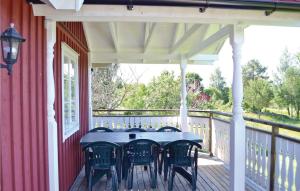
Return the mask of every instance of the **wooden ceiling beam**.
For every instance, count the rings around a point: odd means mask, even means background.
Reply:
[[[152,23],[149,28],[149,31],[147,37],[145,41],[144,48],[144,53],[146,53],[148,51],[149,47],[150,44],[153,38],[152,39],[154,31],[157,26],[157,23]]]
[[[119,46],[118,39],[117,28],[117,24],[112,22],[109,22],[109,28],[112,39],[116,52],[119,52]]]
[[[205,33],[207,29],[208,25],[204,25],[196,24],[194,25],[189,29],[184,34],[181,38],[181,39],[176,42],[174,46],[170,49],[169,53],[171,54],[175,54],[179,52],[180,52],[181,49],[190,38],[192,38],[193,35],[200,30],[203,32],[201,33]]]
[[[228,25],[227,25],[216,32],[209,37],[205,40],[200,43],[197,43],[197,45],[191,49],[192,50],[188,53],[187,57],[190,58],[198,54],[203,50],[210,46],[211,45],[224,38],[228,36],[229,35],[231,30],[232,30],[232,26]]]

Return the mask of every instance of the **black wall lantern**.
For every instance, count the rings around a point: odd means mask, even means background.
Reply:
[[[12,72],[12,68],[13,64],[15,64],[18,58],[19,50],[20,50],[20,46],[25,40],[16,30],[14,27],[14,24],[12,23],[9,28],[4,31],[1,35],[1,46],[3,59],[6,64],[0,64],[0,68],[5,68],[8,70],[8,74],[9,76]]]

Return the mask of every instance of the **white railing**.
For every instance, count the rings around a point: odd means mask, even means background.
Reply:
[[[210,118],[209,117],[205,117],[189,116],[188,119],[188,124],[191,131],[197,135],[199,135],[203,140],[202,146],[204,150],[209,150],[209,143],[210,145],[209,138],[209,122]]]
[[[247,125],[251,124],[246,129],[246,172],[247,182],[258,190],[283,190],[296,191],[300,190],[300,128],[277,123],[244,117]],[[230,158],[230,123],[228,119],[231,117],[231,114],[218,112],[206,111],[190,111],[190,115],[188,118],[188,123],[191,131],[203,138],[203,148],[224,162],[225,166],[229,168]],[[141,115],[118,115],[107,114],[95,115],[93,119],[94,127],[101,126],[112,128],[131,128],[133,127],[157,129],[164,126],[172,126],[180,128],[179,118],[176,110],[165,110],[167,112],[171,112],[173,115],[162,115],[156,114],[146,115],[142,114],[147,110],[137,110]],[[164,110],[152,110],[151,112],[156,111],[159,113],[163,112]]]
[[[137,115],[135,116],[103,116],[93,117],[93,121],[94,127],[100,127],[98,126],[113,128],[135,128],[133,127],[140,128],[152,128],[157,129],[163,126],[172,126],[180,128],[178,124],[178,116],[147,116]]]
[[[247,182],[249,183],[258,190],[280,190],[296,191],[300,190],[300,128],[293,126],[245,117],[246,124],[248,125],[246,128],[246,174]],[[220,159],[224,161],[225,164],[229,164],[230,158],[230,142],[229,144],[230,136],[230,124],[229,120],[220,119],[219,117],[231,117],[231,114],[216,112],[211,112],[219,118],[213,118],[212,127],[213,131],[212,136],[212,153]]]
[[[269,134],[252,129],[247,128],[246,133],[246,175],[248,179],[248,180],[264,189],[268,190],[269,186],[269,176],[268,175],[270,171],[270,161],[271,141],[271,135]]]
[[[212,118],[212,152],[214,155],[215,156],[225,162],[224,163],[229,169],[230,157],[230,125],[228,122],[221,120]]]
[[[277,138],[276,141],[276,156],[275,177],[275,184],[274,189],[277,190],[300,190],[300,144],[293,141],[282,138]]]

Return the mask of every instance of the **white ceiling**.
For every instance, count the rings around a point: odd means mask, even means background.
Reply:
[[[180,63],[182,56],[186,57],[189,61],[190,64],[209,64],[217,59],[217,55],[229,34],[230,30],[230,26],[217,24],[165,23],[131,22],[84,22],[84,27],[91,55],[92,63],[96,64],[103,63],[149,63],[153,64],[158,63]]]

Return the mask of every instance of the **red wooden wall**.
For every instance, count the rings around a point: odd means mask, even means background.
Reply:
[[[77,22],[70,23],[57,23],[57,39],[55,49],[55,67],[54,65],[56,96],[55,107],[56,113],[56,117],[58,125],[58,141],[59,163],[59,175],[60,191],[67,191],[73,183],[75,179],[79,173],[82,167],[83,163],[83,154],[80,148],[79,142],[81,137],[88,131],[88,51],[87,44],[85,39],[83,27],[81,23]],[[61,51],[61,45],[62,41],[66,43],[79,54],[79,79],[80,113],[80,130],[63,142],[62,131],[62,90]]]
[[[0,191],[48,191],[48,183],[47,135],[46,90],[46,81],[45,40],[44,17],[34,17],[31,7],[25,0],[0,0],[0,31],[2,32],[8,27],[10,22],[14,22],[17,30],[27,39],[23,46],[18,62],[14,66],[12,75],[8,77],[6,69],[0,69],[0,166]],[[2,58],[2,53],[0,53],[0,63],[3,63]]]

